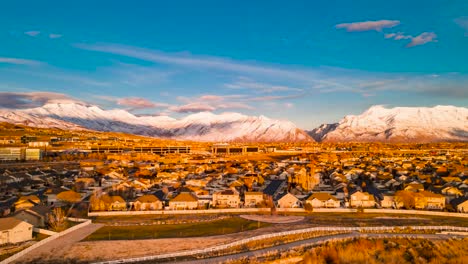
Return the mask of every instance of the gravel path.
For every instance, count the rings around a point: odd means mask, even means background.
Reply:
[[[67,258],[67,254],[71,252],[71,248],[72,248],[74,244],[83,239],[89,235],[94,232],[102,226],[101,224],[90,224],[70,233],[49,242],[33,250],[27,254],[21,257],[12,263],[33,263],[54,262],[63,263]]]

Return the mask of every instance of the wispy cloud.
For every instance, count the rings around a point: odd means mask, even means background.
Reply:
[[[114,66],[106,70],[113,76],[116,76],[115,81],[123,83],[123,84],[136,87],[150,84],[152,85],[163,82],[168,81],[170,77],[174,74],[174,71],[163,70],[161,69],[149,66],[144,66],[132,64],[117,62]]]
[[[257,91],[263,93],[285,92],[289,92],[293,91],[295,92],[299,92],[303,91],[303,89],[282,85],[276,85],[264,83],[256,82],[246,79],[248,80],[242,80],[231,83],[225,84],[226,87],[232,89],[245,89]]]
[[[389,33],[384,35],[385,38],[388,39],[400,40],[405,39],[410,39],[413,37],[410,35],[406,35],[402,33],[404,32],[398,32],[396,33]]]
[[[55,39],[60,38],[64,35],[52,33],[48,35],[50,39]]]
[[[468,17],[460,17],[456,19],[455,18],[454,22],[463,29],[465,30],[465,36],[468,36]]]
[[[335,27],[338,29],[345,29],[349,32],[360,31],[382,31],[382,29],[387,28],[391,28],[396,26],[400,24],[400,21],[396,20],[379,20],[375,21],[369,21],[359,22],[345,23],[337,24]]]
[[[436,42],[437,35],[435,33],[431,32],[424,32],[417,36],[407,35],[406,35],[402,32],[399,32],[395,33],[389,33],[384,35],[385,39],[401,40],[405,40],[407,39],[412,40],[405,46],[408,47],[412,47],[427,44],[425,43]]]
[[[24,34],[29,36],[34,37],[38,36],[41,32],[39,31],[28,31],[24,32]]]
[[[20,65],[24,65],[35,66],[43,64],[46,64],[44,63],[39,61],[26,59],[18,58],[4,57],[0,57],[0,63],[4,63]]]
[[[78,83],[91,86],[98,86],[102,87],[106,86],[110,86],[112,83],[104,81],[99,81],[82,75],[82,74],[66,72],[53,67],[49,67],[43,71],[15,70],[10,70],[11,72],[20,73],[27,76],[33,76],[41,78],[51,79],[60,81]]]
[[[26,92],[22,93],[16,92],[0,92],[0,108],[16,109],[20,109],[38,107],[42,106],[48,103],[58,103],[73,102],[84,103],[81,101],[73,98],[67,95],[61,93],[47,92]]]
[[[147,109],[150,108],[165,108],[170,106],[169,104],[163,103],[159,103],[153,102],[147,99],[139,97],[128,97],[126,98],[120,98],[116,100],[117,104],[122,106],[129,107],[129,110]]]
[[[242,109],[255,109],[246,103],[246,99],[250,96],[244,95],[224,95],[207,94],[196,97],[185,97],[181,96],[177,97],[178,102],[179,101],[183,103],[179,105],[172,105],[166,110],[179,113],[186,113],[203,112],[208,111],[210,112],[218,110],[235,109],[237,110]]]
[[[303,80],[308,78],[299,70],[284,69],[277,67],[271,67],[267,65],[262,65],[251,63],[240,62],[225,58],[192,55],[187,53],[170,53],[120,45],[112,44],[97,44],[93,45],[83,44],[75,44],[76,47],[86,50],[95,51],[118,55],[124,56],[157,63],[181,66],[182,67],[188,67],[192,69],[207,69],[221,71],[226,71],[247,74],[258,74],[272,76],[280,76],[286,78],[303,79]]]
[[[237,61],[220,57],[198,56],[185,53],[168,53],[152,50],[113,44],[97,44],[93,45],[85,44],[75,44],[76,47],[87,50],[100,52],[129,57],[151,62],[187,68],[191,70],[198,70],[221,71],[236,74],[240,74],[243,76],[262,76],[271,79],[275,79],[279,78],[304,83],[311,86],[332,86],[343,87],[348,86],[344,83],[340,83],[328,79],[324,73],[314,69],[305,69],[285,68],[274,65],[275,66],[249,62]],[[273,89],[284,89],[287,87],[282,87],[274,85]],[[267,91],[267,86],[263,88]]]
[[[412,47],[416,46],[423,45],[430,42],[437,42],[437,36],[435,33],[431,32],[424,32],[417,36],[411,38],[411,41],[408,45],[407,43],[407,47]]]
[[[191,103],[183,105],[177,106],[173,106],[169,107],[169,110],[174,112],[181,113],[187,113],[206,112],[211,112],[217,109],[213,106],[209,104],[200,102],[193,102],[195,103]]]

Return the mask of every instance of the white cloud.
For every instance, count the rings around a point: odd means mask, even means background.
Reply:
[[[417,36],[407,35],[406,36],[403,32],[400,32],[396,33],[389,33],[384,35],[385,39],[402,40],[410,39],[411,41],[405,46],[408,47],[412,47],[425,44],[431,42],[436,42],[437,35],[435,33],[431,32],[424,32]]]
[[[117,104],[123,106],[130,107],[129,111],[130,110],[144,109],[151,108],[157,108],[168,107],[169,105],[170,104],[160,103],[156,103],[144,98],[138,97],[127,97],[125,98],[121,98],[117,99]]]
[[[23,33],[29,36],[34,37],[38,36],[41,32],[39,31],[27,31]]]
[[[305,80],[310,79],[302,71],[298,70],[285,69],[263,65],[241,62],[219,57],[197,56],[185,53],[166,53],[159,51],[150,50],[134,47],[112,44],[95,45],[81,44],[75,44],[75,46],[82,49],[101,52],[129,57],[163,64],[176,65],[183,67],[188,67],[192,69],[206,69],[248,74],[257,74],[269,76],[289,78]]]
[[[396,26],[400,24],[400,21],[396,20],[380,20],[376,21],[369,21],[359,22],[345,23],[339,24],[335,26],[337,29],[345,29],[349,32],[360,31],[382,31],[382,29],[387,28],[391,28]]]
[[[206,103],[198,102],[194,102],[196,103],[191,103],[179,106],[172,106],[168,108],[171,111],[179,113],[186,113],[205,112],[211,112],[215,110],[216,110],[216,108]]]
[[[4,108],[15,109],[30,108],[43,106],[44,104],[51,103],[66,103],[68,102],[81,103],[85,103],[62,93],[46,92],[0,92],[0,107]]]
[[[408,47],[412,47],[422,45],[431,42],[437,42],[436,37],[437,39],[437,35],[435,33],[431,32],[424,32],[417,36],[411,38],[411,42],[406,46]]]
[[[463,29],[465,30],[465,36],[468,36],[468,17],[460,17],[456,19],[453,21]]]
[[[384,35],[385,38],[388,39],[400,40],[405,39],[410,39],[413,37],[410,35],[406,35],[402,33],[404,32],[399,32],[397,33],[389,33]]]
[[[60,38],[64,35],[51,33],[50,35],[49,33],[49,38],[51,39],[55,39]]]
[[[251,81],[241,81],[243,80],[232,83],[226,84],[225,85],[226,87],[232,89],[246,89],[253,90],[264,93],[283,92],[287,92],[294,91],[299,92],[304,90],[300,88],[296,88],[282,85],[277,85],[262,83]]]
[[[4,63],[20,65],[24,65],[35,66],[40,65],[45,63],[39,61],[26,59],[16,58],[4,57],[0,57],[0,63]]]

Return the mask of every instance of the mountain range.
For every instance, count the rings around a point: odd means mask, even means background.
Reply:
[[[315,141],[322,142],[375,142],[426,142],[449,141],[468,141],[468,108],[451,106],[421,107],[404,107],[386,108],[382,106],[373,106],[360,115],[347,115],[339,123],[325,124],[310,131],[300,129],[290,121],[270,119],[264,116],[249,116],[237,113],[216,114],[208,112],[203,112],[190,115],[180,119],[176,119],[166,116],[137,116],[125,110],[105,110],[96,106],[73,102],[57,102],[34,108],[15,110],[0,109],[0,122],[5,122],[36,127],[44,127],[75,130],[86,129],[91,130],[121,132],[163,138],[200,141],[225,142],[307,142]]]

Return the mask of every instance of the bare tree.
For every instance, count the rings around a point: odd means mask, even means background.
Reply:
[[[65,213],[63,209],[59,208],[54,208],[49,216],[48,223],[50,227],[53,231],[58,232],[65,230],[67,227],[67,223],[65,219]]]

